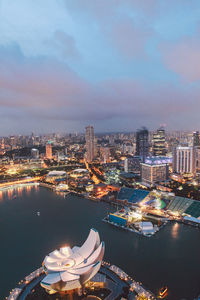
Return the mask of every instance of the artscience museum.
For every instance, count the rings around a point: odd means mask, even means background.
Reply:
[[[84,244],[80,247],[76,246],[72,248],[68,247],[64,247],[54,251],[49,254],[45,258],[43,262],[43,267],[46,274],[45,278],[41,281],[41,285],[50,295],[57,292],[68,291],[81,288],[84,284],[90,280],[99,271],[103,257],[105,248],[104,243],[100,241],[99,233],[95,229],[91,229],[88,237]]]

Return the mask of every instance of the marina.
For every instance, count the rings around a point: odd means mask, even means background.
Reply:
[[[198,277],[200,279],[200,273],[199,269],[200,261],[199,255],[200,241],[200,232],[198,228],[175,222],[168,222],[163,228],[150,238],[147,239],[140,234],[133,233],[115,226],[109,225],[101,220],[110,212],[115,212],[117,209],[104,202],[96,203],[80,196],[70,194],[65,197],[43,187],[32,186],[31,188],[25,188],[15,192],[17,198],[13,199],[12,190],[3,192],[1,197],[0,206],[0,233],[4,242],[1,246],[0,255],[8,258],[2,260],[1,269],[3,273],[1,288],[1,298],[7,297],[9,291],[16,287],[19,280],[29,274],[39,266],[45,255],[56,248],[61,246],[67,242],[71,244],[76,244],[79,240],[83,241],[85,237],[80,231],[81,227],[83,232],[92,227],[97,228],[101,236],[103,236],[106,246],[106,255],[105,260],[117,266],[128,274],[137,282],[141,282],[149,290],[157,296],[162,286],[168,286],[168,294],[167,299],[172,300],[182,299],[191,300],[195,299],[200,294]],[[12,272],[7,272],[8,264],[12,266]],[[15,246],[15,254],[13,257],[13,243]],[[186,263],[189,266],[186,271],[185,267]],[[40,212],[40,217],[37,216],[36,212]],[[22,258],[25,263],[21,264]],[[145,266],[145,273],[143,266]]]

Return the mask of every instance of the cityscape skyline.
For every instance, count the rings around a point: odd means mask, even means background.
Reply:
[[[200,124],[199,120],[200,102],[200,0],[19,0],[0,0],[0,213],[2,245],[0,255],[3,259],[1,266],[2,275],[0,289],[0,298],[7,300],[44,300],[85,299],[113,300],[200,299]]]
[[[0,53],[1,68],[0,73],[1,82],[0,86],[1,92],[0,104],[1,112],[1,124],[0,135],[21,133],[25,134],[32,131],[43,133],[49,131],[79,131],[90,123],[96,128],[96,132],[115,131],[130,131],[138,128],[145,124],[149,129],[158,128],[160,124],[166,124],[168,129],[189,130],[195,130],[198,123],[198,111],[200,107],[199,97],[200,91],[199,55],[200,51],[199,34],[200,5],[198,0],[189,1],[171,1],[152,0],[147,2],[135,0],[125,2],[121,0],[101,1],[96,0],[92,1],[87,0],[84,5],[79,1],[35,1],[29,0],[18,3],[2,0],[0,7],[1,24]]]

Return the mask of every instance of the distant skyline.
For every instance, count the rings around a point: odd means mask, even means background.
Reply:
[[[9,0],[0,0],[0,136],[12,134],[28,134],[32,131],[37,133],[54,132],[84,132],[85,125],[94,124],[95,132],[120,131],[134,131],[144,125],[151,130],[155,130],[162,124],[166,124],[166,130],[198,130],[199,124],[200,98],[200,0],[95,0],[21,0],[17,1]]]

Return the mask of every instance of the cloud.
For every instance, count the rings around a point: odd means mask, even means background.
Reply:
[[[199,97],[200,91],[200,87],[180,86],[176,86],[171,83],[157,85],[144,80],[125,77],[96,82],[95,84],[85,80],[79,76],[64,63],[57,60],[43,57],[25,57],[22,53],[17,45],[7,48],[0,48],[0,104],[1,116],[7,120],[10,114],[10,127],[15,126],[14,116],[22,121],[17,125],[22,132],[30,126],[30,130],[40,127],[50,129],[55,131],[62,124],[74,124],[75,128],[91,123],[96,124],[102,124],[105,130],[113,130],[123,128],[124,124],[128,127],[133,130],[137,127],[145,124],[151,128],[158,126],[161,123],[181,124],[184,119],[184,126],[194,126],[195,118],[200,108]],[[112,119],[113,127],[115,123],[116,128],[108,127]],[[184,115],[193,116],[193,120],[187,119]],[[29,125],[23,126],[27,121]]]
[[[126,1],[118,0],[112,0],[108,1],[104,0],[99,1],[95,0],[91,1],[87,0],[82,2],[66,1],[67,12],[71,11],[75,14],[76,18],[83,18],[86,22],[90,22],[91,28],[95,29],[97,33],[101,35],[105,41],[107,46],[110,46],[113,52],[118,52],[118,56],[121,55],[123,59],[136,59],[142,57],[146,59],[147,55],[145,47],[149,37],[152,36],[153,30],[146,21],[144,17],[139,17],[140,13],[137,12],[138,9],[146,12],[154,7],[155,0],[149,0],[148,4],[145,5],[145,1],[141,0],[141,4],[138,0],[130,0]]]
[[[56,30],[54,33],[52,38],[44,42],[48,47],[52,47],[56,49],[61,54],[64,59],[74,59],[79,60],[81,57],[80,53],[77,48],[75,40],[72,36],[63,31],[59,30]]]
[[[189,82],[194,82],[200,80],[200,40],[197,38],[191,37],[193,38],[186,38],[179,41],[175,43],[170,43],[172,44],[167,43],[161,44],[160,49],[163,61],[168,68],[178,74],[180,77]]]
[[[131,18],[127,17],[125,20],[123,19],[117,22],[112,24],[109,30],[104,27],[104,32],[108,34],[108,38],[110,42],[114,45],[123,56],[128,59],[132,59],[137,57],[141,58],[141,57],[145,58],[147,55],[145,51],[145,45],[149,36],[151,35],[151,31],[149,30],[145,30],[136,26]]]
[[[138,10],[146,14],[154,14],[156,9],[156,5],[157,7],[160,1],[161,0],[125,0],[127,1],[121,0],[100,0],[102,1],[96,0],[86,0],[77,2],[72,0],[65,0],[65,3],[68,10],[71,9],[76,11],[80,11],[88,15],[92,15],[99,19],[106,18],[107,18],[119,12],[120,8],[125,8],[123,7],[130,9]]]

